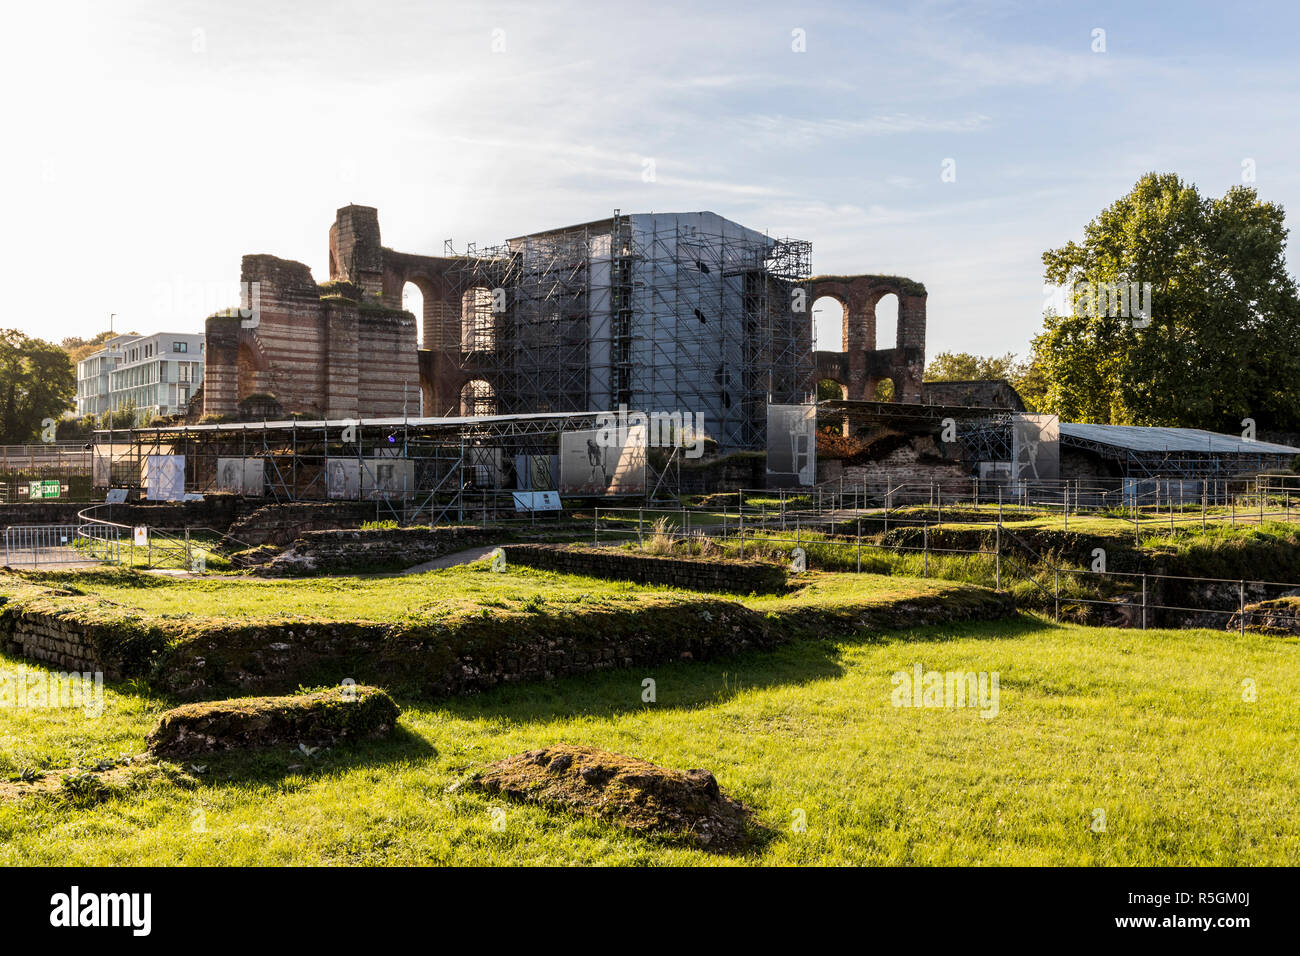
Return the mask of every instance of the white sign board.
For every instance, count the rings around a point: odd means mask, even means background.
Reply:
[[[1054,480],[1059,478],[1060,434],[1058,417],[1054,415],[1041,415],[1019,414],[1013,417],[1012,438],[1013,477],[1020,480]]]
[[[361,464],[357,459],[343,458],[331,458],[327,460],[326,471],[327,492],[330,499],[358,500],[361,494]]]
[[[141,480],[146,490],[146,499],[156,501],[177,501],[183,499],[185,492],[185,458],[181,455],[147,455],[143,464]]]
[[[815,484],[816,466],[816,405],[778,405],[768,404],[767,459],[766,470],[770,487],[809,486]]]
[[[148,531],[147,526],[134,526],[133,543],[137,546],[147,546],[148,542]]]
[[[265,462],[258,458],[219,458],[217,465],[217,491],[246,496],[262,496],[265,490]]]
[[[512,492],[516,512],[557,511],[561,510],[561,504],[559,494],[553,491],[521,492]]]
[[[127,498],[127,489],[123,488],[121,489],[110,489],[106,495],[105,502],[109,504],[118,504],[125,503]]]
[[[627,427],[623,444],[617,444],[618,433],[614,430],[590,430],[562,432],[560,444],[560,491],[569,494],[614,495],[639,495],[645,493],[646,453],[646,430],[644,424]]]
[[[366,499],[380,499],[410,497],[415,495],[415,463],[411,460],[383,457],[358,462],[360,469],[360,485],[362,497]]]

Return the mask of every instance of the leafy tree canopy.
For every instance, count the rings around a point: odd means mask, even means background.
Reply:
[[[75,394],[75,380],[73,367],[66,352],[60,347],[40,339],[29,338],[17,329],[0,330],[0,441],[17,444],[40,440],[46,419],[58,420],[68,411]]]
[[[1070,421],[1196,427],[1239,432],[1242,418],[1255,418],[1260,428],[1286,429],[1300,425],[1300,308],[1295,283],[1286,271],[1284,211],[1279,205],[1259,201],[1254,188],[1233,187],[1221,198],[1207,198],[1172,174],[1149,174],[1086,226],[1083,239],[1043,253],[1046,282],[1064,291],[1046,311],[1043,331],[1033,339],[1033,360],[1045,386],[1039,407]]]
[[[1011,381],[1018,369],[1013,352],[1000,356],[982,356],[964,352],[950,352],[944,351],[932,358],[924,371],[924,380],[936,382],[1004,380]]]
[[[66,337],[60,342],[60,346],[67,352],[74,367],[74,374],[76,364],[101,348],[108,339],[120,333],[106,330],[90,338],[74,337]]]

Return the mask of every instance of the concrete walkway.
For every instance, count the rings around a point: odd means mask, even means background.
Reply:
[[[400,575],[416,574],[434,570],[439,570],[470,563],[486,556],[501,545],[489,545],[467,549],[440,557],[414,566],[396,573]]]

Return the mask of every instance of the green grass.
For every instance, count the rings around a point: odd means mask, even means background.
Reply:
[[[218,548],[223,536],[212,532],[191,532],[188,552],[183,534],[174,532],[151,532],[153,546],[133,547],[128,537],[120,542],[116,555],[117,567],[140,568],[164,568],[176,570],[192,570],[189,562],[202,559],[206,572],[222,572],[235,570],[229,557]],[[102,559],[104,555],[104,545],[97,541],[93,545],[85,538],[75,538],[74,545],[78,551]]]
[[[630,611],[650,605],[692,603],[698,596],[685,590],[516,567],[494,574],[485,560],[468,565],[406,576],[261,580],[231,577],[178,579],[120,571],[51,572],[0,579],[0,592],[21,599],[32,594],[31,582],[50,587],[70,587],[148,616],[169,619],[208,618],[398,621],[445,621],[487,613],[504,618],[545,608],[552,611],[591,609]],[[813,603],[880,603],[945,593],[945,582],[872,575],[815,575],[805,579],[802,590],[788,597],[729,595],[750,607],[770,611],[785,605]]]
[[[437,704],[401,698],[400,737],[383,743],[343,746],[308,757],[288,746],[254,755],[212,757],[143,778],[139,788],[88,804],[53,795],[0,799],[0,863],[66,865],[221,864],[718,864],[733,860],[625,834],[616,827],[447,789],[471,770],[510,754],[559,742],[597,746],[679,768],[706,767],[774,831],[772,841],[734,862],[761,864],[1290,864],[1300,855],[1300,763],[1294,756],[1294,702],[1300,694],[1300,644],[1295,640],[1205,631],[1130,631],[1053,626],[1036,619],[1017,619],[840,639],[810,640],[714,663],[687,663],[520,686]],[[28,767],[57,768],[140,751],[143,737],[167,703],[130,686],[109,688],[104,715],[0,708],[0,781]],[[970,709],[901,709],[890,706],[891,675],[920,661],[927,670],[998,671],[1001,711],[991,720]],[[37,673],[38,667],[0,657],[0,671]],[[642,679],[657,681],[657,704],[642,704]],[[1258,701],[1241,700],[1246,677],[1257,682]],[[505,807],[505,828],[494,832],[491,809]],[[1106,832],[1090,829],[1097,808],[1106,812]],[[791,829],[797,810],[807,816],[806,832]]]

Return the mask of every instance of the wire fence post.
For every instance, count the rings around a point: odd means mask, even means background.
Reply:
[[[1060,600],[1059,577],[1059,569],[1054,569],[1055,614],[1055,623],[1060,624]]]
[[[857,519],[857,530],[856,553],[857,572],[861,574],[862,540],[862,534],[861,530],[862,520],[860,514]]]
[[[644,546],[643,529],[644,507],[638,509],[638,524],[637,528],[638,538],[638,546]]]
[[[594,509],[593,520],[593,545],[598,544],[599,508],[597,505]]]
[[[1147,576],[1144,572],[1141,577],[1142,587],[1141,598],[1142,602],[1141,611],[1141,629],[1145,631],[1147,622]]]
[[[739,516],[738,536],[739,540],[739,556],[743,561],[744,555],[744,514],[742,510]]]
[[[1001,591],[1001,556],[1000,537],[1001,525],[999,524],[995,529],[995,590]]]
[[[1245,594],[1244,579],[1239,582],[1239,634],[1244,637],[1245,619],[1244,611],[1245,603]]]
[[[923,525],[923,577],[928,577],[928,525]]]

